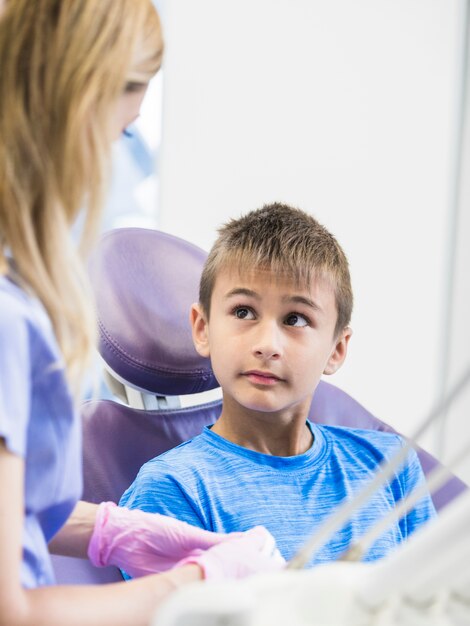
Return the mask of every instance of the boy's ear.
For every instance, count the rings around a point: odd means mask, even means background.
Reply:
[[[208,323],[202,307],[197,302],[191,306],[190,315],[190,322],[192,330],[192,336],[194,345],[199,355],[207,358],[210,356],[208,330]]]
[[[335,373],[341,366],[346,358],[348,344],[353,330],[349,327],[345,327],[336,340],[334,348],[331,353],[326,365],[323,373],[327,375]]]

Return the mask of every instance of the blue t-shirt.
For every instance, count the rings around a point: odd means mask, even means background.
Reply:
[[[200,435],[153,459],[144,465],[133,483],[121,498],[120,505],[168,515],[205,529],[220,532],[243,531],[260,524],[268,528],[276,539],[281,554],[289,560],[338,505],[346,499],[350,500],[371,477],[382,459],[390,459],[404,443],[398,435],[384,432],[312,424],[308,422],[314,438],[312,447],[305,454],[289,457],[271,456],[244,448],[228,441],[207,428]],[[311,561],[310,565],[333,560],[349,547],[363,532],[392,508],[395,504],[425,478],[416,455],[412,450],[406,462],[391,480],[327,542]],[[431,498],[427,496],[410,512],[374,543],[364,560],[374,560],[385,556],[435,513]]]
[[[54,583],[54,576],[47,544],[68,518],[82,492],[81,437],[80,423],[76,416],[64,373],[62,360],[49,319],[39,302],[28,295],[7,277],[0,276],[0,437],[4,439],[9,451],[25,459],[25,515],[23,533],[23,558],[21,572],[21,583],[28,588]]]

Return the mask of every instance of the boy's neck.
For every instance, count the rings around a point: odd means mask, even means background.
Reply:
[[[288,457],[303,454],[312,446],[313,440],[312,434],[306,423],[308,411],[302,408],[291,411],[287,410],[278,414],[250,411],[243,409],[234,414],[231,409],[224,404],[222,414],[212,428],[213,432],[231,442],[251,450],[274,456],[283,456]]]

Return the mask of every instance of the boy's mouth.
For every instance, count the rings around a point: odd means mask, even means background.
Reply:
[[[252,370],[243,372],[243,376],[247,378],[252,383],[260,385],[273,385],[283,380],[274,374],[270,372],[261,371],[257,370]]]

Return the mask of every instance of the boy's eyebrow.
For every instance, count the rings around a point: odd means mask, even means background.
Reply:
[[[262,298],[261,297],[258,293],[252,290],[245,288],[234,288],[226,294],[225,298],[230,298],[230,297],[238,295],[242,295],[252,297],[258,299]]]
[[[314,301],[304,296],[298,295],[292,296],[285,296],[282,301],[297,303],[306,305],[312,308],[316,311],[323,312],[322,308]]]
[[[309,298],[305,296],[299,295],[294,295],[292,296],[285,296],[281,299],[285,302],[303,304],[312,308],[316,311],[322,312],[323,310],[316,302]],[[256,292],[247,288],[235,288],[228,292],[225,297],[228,298],[235,296],[240,295],[251,297],[260,300],[261,296]]]

